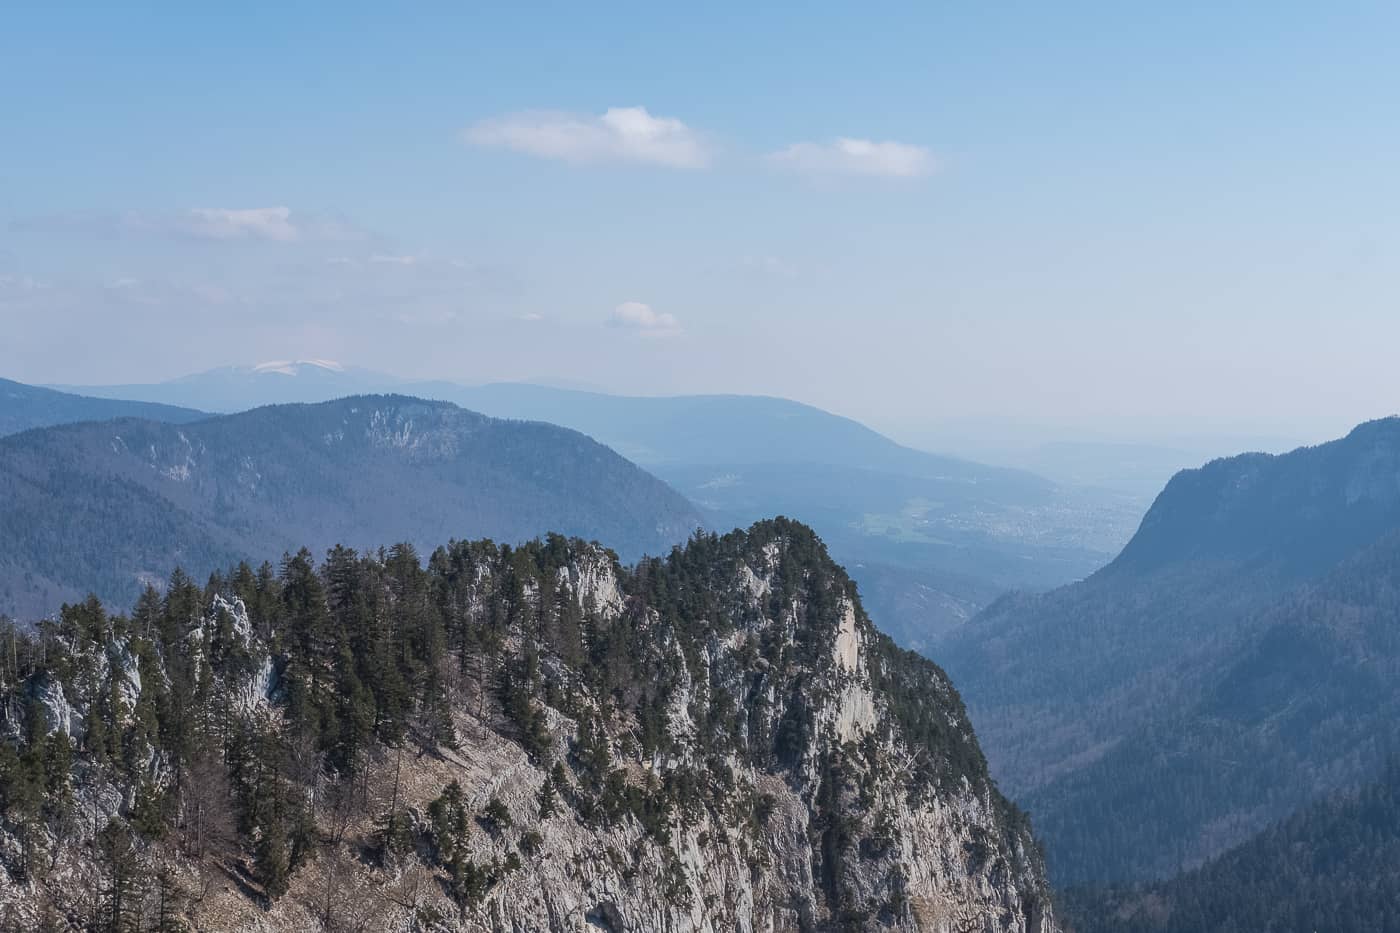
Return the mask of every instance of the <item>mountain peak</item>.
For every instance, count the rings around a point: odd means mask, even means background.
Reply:
[[[1145,516],[1139,530],[1114,564],[1120,567],[1153,568],[1185,560],[1273,560],[1297,568],[1323,564],[1375,538],[1400,522],[1400,417],[1365,422],[1340,439],[1278,455],[1253,453],[1215,460],[1199,468],[1181,471],[1169,482]]]
[[[781,518],[728,534],[697,536],[668,555],[625,568],[601,545],[555,534],[508,549],[483,539],[437,547],[425,567],[411,548],[361,552],[336,547],[318,569],[306,551],[285,559],[280,576],[237,571],[203,591],[186,577],[174,577],[146,632],[107,613],[95,599],[64,608],[43,651],[21,639],[14,654],[32,666],[0,683],[0,702],[24,717],[14,761],[57,743],[69,750],[63,798],[107,807],[96,818],[43,821],[53,806],[0,826],[0,871],[17,862],[22,831],[65,858],[48,877],[96,877],[109,865],[104,840],[153,825],[171,837],[181,873],[196,871],[196,833],[207,834],[209,860],[238,865],[249,881],[190,904],[183,918],[192,929],[329,930],[370,902],[374,928],[462,930],[887,930],[894,933],[973,928],[986,933],[1059,933],[1042,860],[1026,819],[995,789],[956,691],[934,663],[895,648],[865,617],[853,586],[810,528]],[[32,874],[0,887],[6,916],[39,900]],[[230,815],[217,834],[179,818],[212,798]],[[168,809],[119,808],[149,785],[172,788]],[[104,768],[109,734],[138,749],[133,768]],[[157,868],[133,845],[129,887],[144,892]],[[358,786],[392,790],[360,805]],[[301,769],[292,748],[307,748],[315,766]],[[319,684],[357,684],[329,695]]]

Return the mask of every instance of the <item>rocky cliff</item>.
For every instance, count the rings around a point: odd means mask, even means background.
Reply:
[[[109,617],[94,603],[71,608],[38,638],[9,637],[1,788],[5,805],[0,896],[6,922],[18,927],[130,929],[612,931],[1057,931],[1039,851],[1026,821],[993,786],[956,692],[937,666],[896,648],[869,623],[849,580],[806,527],[780,519],[722,537],[699,537],[667,558],[625,569],[602,547],[556,538],[515,550],[478,542],[439,549],[423,568],[406,548],[369,558],[337,550],[320,569],[288,557],[280,574],[243,568],[200,589],[177,577],[162,599],[150,593],[130,617]]]

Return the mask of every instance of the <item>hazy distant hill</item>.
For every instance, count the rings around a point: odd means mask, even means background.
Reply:
[[[550,425],[496,420],[446,404],[381,395],[313,405],[276,406],[180,426],[133,420],[56,427],[0,439],[0,610],[29,615],[91,590],[106,598],[128,602],[146,579],[160,579],[177,563],[199,576],[243,556],[306,544],[319,548],[401,540],[422,543],[473,536],[515,542],[550,530],[612,542],[626,558],[667,551],[700,523],[700,517],[682,496],[612,451],[576,432]]]
[[[76,395],[0,379],[0,436],[52,425],[126,417],[136,417],[173,423],[184,423],[207,417],[204,412],[176,406]]]
[[[399,391],[404,382],[391,376],[326,360],[274,361],[251,365],[227,366],[158,383],[93,386],[52,386],[57,389],[113,399],[134,399],[158,403],[189,406],[210,412],[233,413],[273,404],[322,402],[350,396]]]
[[[1139,513],[1126,498],[1065,489],[1035,474],[907,448],[853,420],[787,399],[753,396],[624,397],[517,384],[458,387],[437,383],[414,389],[502,417],[544,418],[584,431],[654,472],[703,508],[714,526],[744,525],[770,514],[797,515],[817,528],[839,559],[859,567],[855,575],[872,605],[884,610],[876,620],[905,645],[925,649],[986,603],[987,597],[1011,586],[1045,588],[1088,575],[1107,561],[1130,533]]]
[[[989,486],[988,495],[1006,491],[1022,497],[1046,493],[1054,485],[1033,474],[935,455],[903,446],[853,420],[787,399],[760,396],[720,395],[629,397],[519,383],[501,383],[473,386],[440,381],[412,381],[319,359],[225,367],[161,383],[82,387],[80,391],[96,396],[184,404],[210,411],[235,412],[267,404],[326,401],[350,395],[389,391],[446,401],[495,417],[550,422],[584,432],[634,461],[647,464],[819,463]]]
[[[635,461],[649,464],[820,463],[905,475],[978,483],[1023,496],[1046,492],[1053,484],[1030,473],[985,465],[908,448],[853,420],[788,399],[747,395],[701,395],[658,397],[629,397],[512,383],[459,387],[446,383],[422,383],[414,391],[443,398],[501,417],[555,420],[594,436]],[[722,436],[723,446],[713,443]]]
[[[1086,581],[1040,596],[1003,599],[946,640],[939,655],[963,691],[999,781],[1036,814],[1048,844],[1052,870],[1066,881],[1161,876],[1222,851],[1324,790],[1374,772],[1400,735],[1400,553],[1400,419],[1362,424],[1344,439],[1280,456],[1249,455],[1218,461],[1174,477],[1153,505],[1139,531],[1114,563]]]
[[[83,391],[162,401],[178,400],[212,410],[233,410],[271,401],[315,401],[358,392],[389,390],[448,401],[497,417],[545,421],[582,431],[661,477],[700,506],[710,527],[733,527],[783,512],[814,524],[839,560],[857,567],[856,576],[881,625],[905,645],[925,650],[1008,587],[1043,589],[1083,577],[1102,566],[1128,538],[1141,512],[1137,498],[1058,486],[1034,474],[910,449],[848,418],[782,398],[736,395],[629,397],[517,383],[466,386],[448,382],[409,382],[323,360],[224,368],[158,385],[99,387]]]

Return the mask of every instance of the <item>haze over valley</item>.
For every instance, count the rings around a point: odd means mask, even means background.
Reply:
[[[669,484],[693,503],[705,527],[723,530],[779,514],[803,516],[851,570],[892,634],[909,647],[926,647],[1009,588],[1040,589],[1082,578],[1108,561],[1134,528],[1146,503],[1121,491],[1057,484],[1024,470],[993,467],[905,447],[851,420],[782,398],[735,396],[628,397],[526,384],[460,385],[444,382],[414,382],[324,360],[230,366],[153,385],[64,387],[87,396],[189,406],[221,413],[275,403],[318,403],[354,394],[393,392],[449,401],[493,417],[551,422],[576,429],[613,448]]]

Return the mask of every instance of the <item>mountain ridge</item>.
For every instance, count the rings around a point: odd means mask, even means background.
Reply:
[[[201,574],[245,555],[308,543],[318,546],[394,538],[421,542],[477,532],[508,541],[526,539],[548,528],[616,541],[628,557],[667,550],[700,524],[700,517],[683,497],[623,458],[579,433],[550,425],[492,419],[451,405],[399,396],[371,396],[318,404],[273,406],[178,426],[134,420],[54,427],[0,439],[0,529],[0,594],[10,612],[48,611],[87,592],[129,600],[147,576],[178,562]]]
[[[120,417],[141,417],[173,423],[185,423],[209,417],[205,412],[189,408],[165,404],[77,395],[0,378],[0,437],[28,430],[75,422],[107,420]]]

